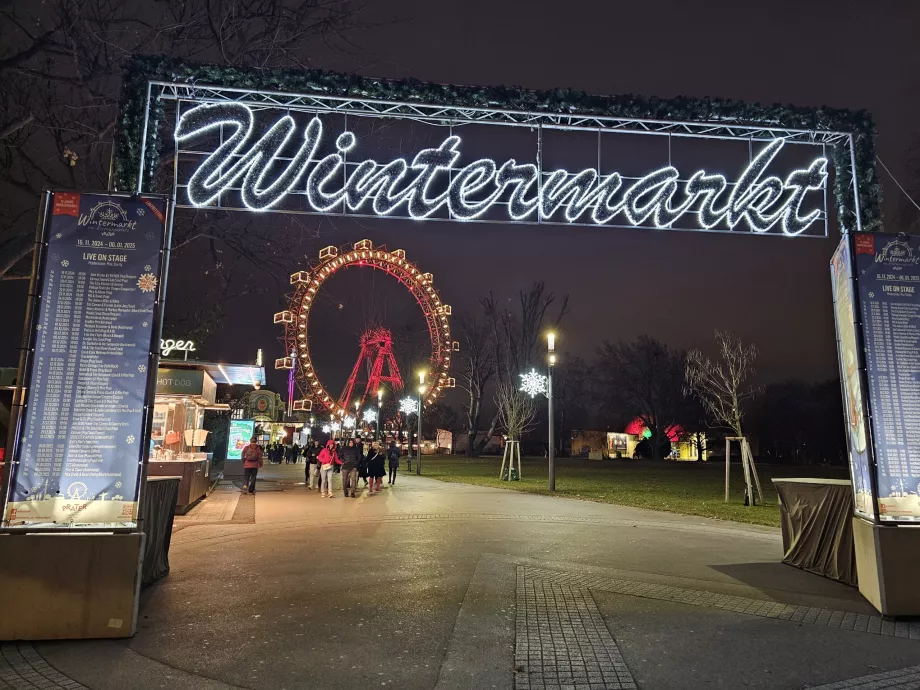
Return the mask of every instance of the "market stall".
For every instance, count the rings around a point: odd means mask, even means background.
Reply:
[[[264,383],[264,371],[262,367],[247,365],[234,365],[171,359],[161,359],[158,372],[149,461],[147,469],[148,476],[173,476],[181,478],[175,512],[183,514],[207,493],[211,480],[212,453],[203,452],[209,432],[203,428],[205,411],[214,409],[230,411],[229,405],[216,403],[217,384],[243,384],[258,387]]]

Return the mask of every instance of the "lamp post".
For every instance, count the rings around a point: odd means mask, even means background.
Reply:
[[[556,358],[555,353],[555,333],[550,331],[547,335],[548,355],[547,397],[548,401],[548,457],[549,491],[555,491],[555,463],[553,405],[553,370]]]
[[[355,427],[355,436],[357,437],[359,433],[358,430],[359,411],[360,405],[360,400],[356,400],[354,403],[355,411],[355,421],[356,419]]]
[[[375,441],[379,440],[380,422],[380,414],[382,406],[382,400],[383,390],[378,388],[377,395],[377,411],[375,431],[375,435],[374,437]]]
[[[417,442],[418,446],[417,451],[417,461],[416,474],[421,475],[421,455],[422,451],[421,447],[422,425],[422,412],[423,406],[422,401],[424,390],[425,372],[421,371],[419,374],[418,401],[418,407],[417,411],[418,423]]]

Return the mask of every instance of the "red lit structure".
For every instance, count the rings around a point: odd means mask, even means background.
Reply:
[[[389,330],[382,328],[376,328],[365,332],[360,339],[361,349],[353,370],[337,402],[340,407],[345,408],[352,399],[361,371],[362,365],[366,366],[368,372],[366,385],[359,401],[362,409],[369,395],[372,399],[384,383],[388,383],[391,390],[400,391],[404,386],[392,349],[392,336]]]

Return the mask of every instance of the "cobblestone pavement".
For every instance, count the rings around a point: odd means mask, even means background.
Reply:
[[[616,644],[588,590],[581,587],[573,587],[554,580],[530,576],[532,570],[519,565],[517,569],[517,605],[515,645],[515,690],[547,690],[561,688],[576,690],[632,690],[637,687]]]
[[[589,575],[573,575],[567,572],[527,568],[527,576],[570,586],[619,594],[724,610],[742,614],[789,621],[802,624],[868,633],[891,637],[915,639],[920,640],[920,621],[909,622],[905,621],[897,622],[886,620],[876,615],[868,615],[800,605],[788,605],[768,599],[760,599],[720,594],[665,585],[625,580],[617,580]]]
[[[86,690],[85,686],[67,677],[50,666],[38,653],[31,644],[25,643],[0,645],[0,688],[18,690],[42,690],[54,688],[65,688],[69,690]]]
[[[806,606],[789,605],[767,599],[755,599],[658,584],[571,573],[567,571],[517,566],[517,611],[515,645],[515,690],[570,690],[633,689],[637,687],[615,640],[608,630],[591,595],[592,590],[718,609],[740,614],[788,621],[802,625],[811,625],[899,638],[920,639],[920,622],[891,622],[880,617]],[[909,668],[845,680],[820,686],[820,690],[869,689],[920,689],[920,667]]]
[[[909,668],[855,678],[819,686],[812,686],[811,690],[915,690],[920,689],[920,665]]]

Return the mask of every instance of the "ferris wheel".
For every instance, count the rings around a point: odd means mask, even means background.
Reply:
[[[386,330],[378,327],[369,330],[361,336],[360,353],[352,374],[341,393],[337,394],[324,385],[311,355],[309,339],[311,311],[321,298],[324,284],[335,275],[350,269],[380,272],[394,280],[413,296],[427,325],[430,353],[420,395],[425,406],[433,404],[445,389],[454,387],[455,379],[449,376],[451,353],[459,350],[459,344],[451,339],[449,320],[452,308],[443,302],[434,287],[432,274],[424,272],[414,263],[407,259],[404,250],[389,250],[383,245],[376,247],[367,239],[341,247],[329,246],[320,251],[318,262],[290,276],[293,291],[289,297],[287,309],[274,315],[274,323],[284,327],[283,340],[286,356],[276,359],[275,369],[290,371],[294,397],[299,393],[292,406],[295,411],[324,411],[344,418],[350,411],[352,397],[356,394],[362,403],[369,394],[375,395],[377,386],[385,381],[395,389],[402,388],[402,380],[392,352],[392,339]],[[363,390],[356,383],[357,374],[365,363],[370,373]]]

